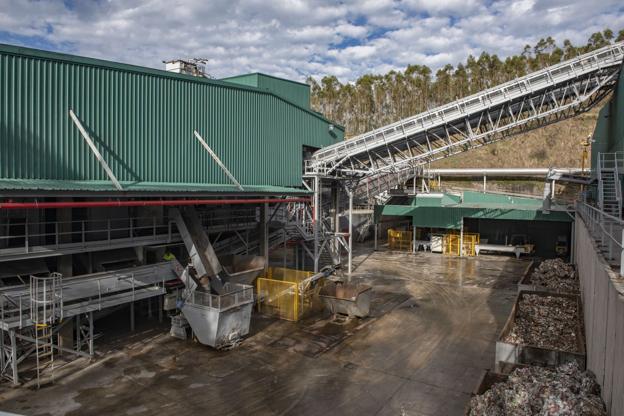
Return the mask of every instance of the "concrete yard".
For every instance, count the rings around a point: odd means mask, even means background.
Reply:
[[[493,367],[495,340],[509,313],[516,294],[516,284],[528,266],[529,261],[501,256],[486,256],[462,259],[427,253],[412,254],[362,249],[355,258],[356,269],[352,279],[374,286],[372,317],[347,323],[333,322],[327,313],[295,323],[254,315],[251,335],[233,350],[220,352],[190,341],[182,341],[168,336],[166,325],[143,318],[136,333],[106,334],[96,341],[97,359],[91,363],[82,358],[55,372],[55,383],[37,390],[28,387],[10,388],[5,382],[0,389],[0,410],[31,415],[176,415],[205,414],[224,415],[461,415],[483,370]],[[96,321],[96,333],[104,329]]]

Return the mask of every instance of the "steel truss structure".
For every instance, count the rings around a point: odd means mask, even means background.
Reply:
[[[317,151],[306,165],[306,174],[310,176],[356,179],[360,181],[355,191],[356,197],[376,196],[417,175],[425,164],[511,137],[515,135],[572,117],[589,110],[613,90],[619,75],[624,54],[624,43],[618,43],[580,56],[429,111],[425,112]]]

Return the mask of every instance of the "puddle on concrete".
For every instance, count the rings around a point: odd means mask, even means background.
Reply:
[[[144,405],[140,405],[138,406],[132,407],[128,409],[127,409],[125,413],[128,415],[133,415],[146,412],[148,411],[148,408]]]

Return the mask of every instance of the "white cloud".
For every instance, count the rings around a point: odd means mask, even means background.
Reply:
[[[409,64],[424,64],[436,69],[448,63],[455,64],[483,50],[503,56],[520,52],[525,44],[533,44],[542,37],[552,36],[560,43],[567,38],[577,43],[584,42],[591,33],[609,27],[616,31],[624,28],[624,11],[620,0],[592,0],[590,8],[585,0],[346,0],[339,2],[329,0],[138,0],[114,1],[74,0],[68,8],[62,0],[0,0],[0,41],[64,51],[71,53],[160,68],[162,59],[197,57],[208,58],[207,70],[218,78],[257,70],[302,81],[307,76],[335,75],[343,81],[352,80],[365,73],[380,73],[403,68]]]

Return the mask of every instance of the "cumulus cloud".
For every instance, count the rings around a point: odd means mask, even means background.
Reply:
[[[88,0],[0,0],[0,42],[42,48],[153,67],[162,68],[162,60],[196,57],[208,59],[207,70],[218,77],[258,71],[299,80],[312,76],[335,75],[343,81],[350,81],[365,73],[401,69],[410,64],[424,64],[436,69],[448,63],[454,64],[484,50],[504,56],[520,52],[525,44],[533,44],[541,37],[552,36],[561,43],[566,38],[583,43],[591,33],[609,27],[615,30],[624,29],[624,10],[620,0],[593,0],[590,8],[585,0],[345,0],[338,2],[327,0],[129,0],[122,1]]]

